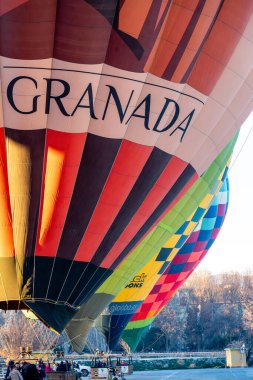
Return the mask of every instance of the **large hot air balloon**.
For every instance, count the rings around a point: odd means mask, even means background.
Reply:
[[[252,14],[253,4],[251,0],[186,1],[156,0],[71,0],[1,0],[0,5],[1,107],[0,150],[0,216],[0,272],[1,276],[0,295],[1,307],[6,309],[30,307],[45,323],[60,332],[82,304],[88,301],[95,292],[120,264],[181,198],[195,181],[200,177],[236,133],[252,108]],[[132,269],[129,274],[127,281],[132,277]],[[171,225],[172,234],[177,230]]]
[[[227,210],[229,197],[229,191],[228,178],[226,178],[219,193],[213,200],[209,209],[203,219],[188,239],[184,246],[180,250],[164,273],[157,282],[150,293],[129,322],[122,335],[123,339],[128,343],[132,350],[135,350],[144,332],[148,329],[150,325],[182,285],[204,257],[217,237],[219,233],[225,218]]]
[[[96,321],[96,327],[102,332],[105,337],[110,350],[114,349],[119,340],[120,336],[127,324],[140,307],[154,287],[164,273],[167,273],[167,269],[173,265],[178,264],[177,270],[183,269],[182,274],[185,278],[185,266],[180,267],[182,254],[186,252],[190,254],[191,261],[197,257],[202,258],[203,248],[209,239],[210,235],[214,233],[213,229],[224,216],[227,208],[227,203],[224,204],[224,194],[226,202],[228,189],[227,179],[225,179],[225,184],[223,184],[218,197],[209,193],[200,204],[192,215],[168,241],[158,253],[150,261],[147,265],[143,267],[140,271],[125,287]],[[189,252],[192,247],[194,252]],[[164,301],[168,302],[165,296]],[[204,216],[207,211],[206,218]]]
[[[195,212],[199,205],[202,204],[207,208],[211,201],[213,196],[219,189],[226,175],[228,168],[226,164],[230,156],[235,141],[232,141],[213,163],[209,168],[188,191],[173,208],[154,229],[124,261],[96,292],[79,310],[66,327],[66,331],[72,344],[74,351],[81,353],[84,347],[87,334],[94,321],[104,309],[120,292],[142,269],[146,265],[155,257],[162,247],[171,237],[173,240],[174,231],[177,231],[185,222],[190,214]],[[188,226],[189,234],[194,228],[196,223],[192,223]],[[200,219],[204,211],[200,215],[196,215],[197,219]]]

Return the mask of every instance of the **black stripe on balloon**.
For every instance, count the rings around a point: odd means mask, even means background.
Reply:
[[[118,0],[87,0],[85,1],[89,4],[99,12],[103,17],[107,19],[108,22],[112,25],[113,25],[115,14],[116,13],[118,12],[117,8],[119,7],[119,3]]]
[[[172,156],[162,151],[155,147],[153,150],[146,163],[136,182],[119,212],[97,250],[92,259],[92,261],[95,265],[99,266],[110,250],[117,241],[119,237],[128,225],[151,190],[166,167]]]
[[[56,256],[71,260],[73,259],[89,223],[111,169],[122,140],[110,139],[88,134],[78,173],[72,197],[59,246]]]
[[[28,212],[26,229],[23,229],[23,235],[21,235],[18,226],[14,226],[14,239],[15,245],[24,244],[20,241],[25,239],[25,245],[24,252],[19,252],[22,256],[26,258],[24,262],[24,268],[19,268],[24,277],[21,281],[21,286],[24,287],[23,292],[23,296],[28,293],[31,293],[32,280],[34,265],[34,254],[36,242],[40,205],[44,157],[45,139],[46,129],[34,130],[17,130],[5,128],[6,143],[8,153],[8,140],[11,140],[18,144],[17,153],[21,151],[20,162],[17,155],[17,162],[8,164],[11,166],[16,164],[16,181],[17,179],[16,187],[17,195],[19,192],[18,176],[25,177],[27,181],[24,188],[22,189],[25,193],[29,192],[29,197],[30,199]],[[15,202],[15,194],[10,194],[11,199],[13,196],[14,204]],[[23,162],[23,153],[25,150],[25,162]],[[15,203],[14,208],[12,212],[15,212]]]
[[[72,305],[69,299],[71,293],[72,299],[76,299],[80,295],[83,300],[87,301],[88,299],[95,291],[94,284],[97,287],[101,285],[104,280],[113,272],[103,268],[99,268],[91,263],[75,261],[73,262],[63,258],[44,257],[36,256],[36,271],[34,293],[35,304],[37,302],[38,306],[32,308],[46,323],[54,328],[58,331],[62,330],[67,322],[68,316],[64,320],[61,327],[60,324],[61,317],[56,313],[61,313],[62,308],[60,304],[68,303],[70,310]],[[54,304],[54,310],[52,315],[44,314],[44,308],[48,302]],[[47,268],[51,268],[55,259],[55,263],[53,275],[50,280],[50,272]],[[85,271],[86,276],[81,279],[76,287],[77,282],[84,271]],[[45,297],[47,291],[49,280],[51,285],[46,298]],[[72,269],[67,278],[70,265],[72,265]],[[61,289],[63,282],[66,278],[67,277],[64,287]],[[59,300],[58,297],[61,290],[61,294]],[[58,305],[53,303],[58,301]]]
[[[59,301],[63,301],[68,300],[68,303],[78,306],[80,305],[79,300],[80,298],[84,302],[88,301],[102,283],[112,274],[112,270],[110,269],[99,267],[91,263],[83,263],[86,264],[82,266],[78,266],[78,271],[77,268],[76,261],[74,261],[70,271],[67,276],[65,274],[66,281],[63,287],[59,296]],[[57,291],[60,289],[57,287]],[[83,276],[84,272],[86,274]]]
[[[163,24],[169,8],[171,1],[168,1],[161,15],[160,14],[161,9],[163,0],[157,0],[152,2],[149,10],[146,17],[141,29],[139,36],[133,36],[120,30],[119,20],[120,10],[123,4],[118,3],[118,8],[114,22],[113,27],[115,30],[138,60],[139,61],[133,61],[131,67],[127,68],[131,71],[143,71],[144,65],[148,58],[159,33]],[[111,49],[111,45],[108,51],[109,58],[108,60],[112,65],[117,67],[117,59],[125,61],[129,64],[129,60],[124,60],[124,56],[120,56],[118,53],[118,49]]]
[[[181,83],[183,83],[187,81],[197,60],[202,50],[204,45],[207,40],[212,29],[217,19],[223,5],[224,1],[225,0],[221,0],[221,3],[220,3],[215,15],[214,16],[210,25],[203,40],[190,64],[183,77],[181,80]]]
[[[179,63],[191,38],[194,31],[201,15],[201,13],[203,9],[206,2],[206,0],[199,0],[198,4],[185,31],[173,55],[162,76],[164,78],[168,80],[170,80],[178,66]]]
[[[17,311],[18,310],[29,310],[29,307],[22,302],[24,301],[16,300],[7,300],[5,301],[1,300],[0,303],[0,309],[3,310],[8,311],[13,310]]]
[[[170,204],[178,195],[188,183],[195,173],[195,171],[191,165],[188,165],[181,175],[159,205],[146,222],[131,241],[118,257],[110,268],[114,270],[120,263],[125,257],[135,246],[142,238],[147,231],[149,230],[159,217],[166,209]]]
[[[41,300],[37,300],[33,301],[26,300],[25,303],[35,314],[44,324],[52,328],[59,333],[63,331],[68,322],[73,318],[77,310],[75,309],[63,304],[56,304]]]

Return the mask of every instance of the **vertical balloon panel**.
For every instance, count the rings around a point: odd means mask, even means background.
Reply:
[[[37,222],[39,213],[44,153],[46,118],[39,120],[31,127],[29,115],[25,123],[20,123],[19,112],[30,115],[29,101],[33,99],[33,89],[30,81],[26,81],[28,96],[23,97],[24,91],[20,85],[14,89],[18,99],[15,105],[18,114],[11,113],[7,99],[6,86],[11,75],[26,76],[28,73],[13,67],[11,57],[19,60],[28,59],[34,59],[44,51],[46,55],[52,56],[53,46],[53,34],[55,19],[55,2],[45,2],[44,11],[40,15],[28,12],[27,2],[17,1],[1,5],[1,21],[0,25],[2,38],[0,43],[1,67],[1,78],[3,113],[3,122],[6,150],[6,158],[8,177],[8,194],[10,198],[11,214],[10,219],[12,226],[18,284],[20,291],[17,301],[23,297],[23,291],[31,295],[31,291],[34,262],[34,250],[36,242]],[[40,29],[33,33],[33,38],[30,37],[31,25],[36,21],[40,24]],[[24,25],[20,28],[19,19],[24,17]],[[15,82],[10,82],[10,90]],[[13,278],[13,284],[17,282]],[[5,67],[10,65],[9,70]],[[9,278],[8,283],[12,283]],[[7,294],[9,286],[7,284]],[[19,40],[17,44],[17,35]]]

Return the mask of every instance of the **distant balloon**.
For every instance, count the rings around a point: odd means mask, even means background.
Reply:
[[[183,246],[164,273],[157,282],[148,296],[133,316],[122,335],[122,338],[126,341],[133,351],[136,349],[141,337],[150,325],[179,289],[205,256],[217,237],[219,233],[225,218],[227,210],[229,197],[229,188],[228,179],[227,177],[222,186],[220,191],[213,200],[210,207],[202,220]]]
[[[0,13],[1,98],[0,121],[0,307],[18,309],[28,307],[45,323],[60,333],[75,314],[130,255],[130,254],[174,207],[234,137],[252,108],[252,1],[220,0],[214,1],[128,0],[14,0],[1,2]],[[131,279],[135,265],[137,271],[145,262],[137,263],[133,261],[117,289]],[[173,220],[167,226],[172,235],[179,227]],[[187,219],[192,211],[190,206],[185,212]]]

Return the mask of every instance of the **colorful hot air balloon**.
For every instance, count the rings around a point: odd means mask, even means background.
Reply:
[[[105,337],[110,350],[113,350],[119,341],[120,336],[127,324],[152,290],[155,285],[168,267],[171,267],[171,262],[176,263],[183,251],[188,251],[194,246],[193,252],[202,247],[210,237],[211,233],[213,233],[214,223],[218,218],[224,217],[226,211],[222,209],[223,204],[217,204],[225,201],[219,192],[219,197],[209,193],[200,204],[192,215],[168,241],[155,257],[153,257],[147,265],[143,267],[140,271],[125,287],[96,321],[96,327],[102,332]],[[220,191],[223,195],[227,195],[228,189],[227,178]],[[218,214],[218,211],[223,211],[222,215]],[[208,209],[207,216],[202,220]],[[195,245],[198,238],[198,246]],[[196,257],[191,254],[191,258]]]
[[[0,299],[2,308],[22,308],[26,304],[46,323],[60,332],[83,303],[87,301],[120,264],[204,172],[236,133],[252,107],[252,1],[220,0],[197,1],[141,0],[135,2],[131,0],[19,0],[5,1],[0,1],[0,30],[1,82],[0,175],[1,183],[0,264],[1,278]]]
[[[229,196],[229,189],[228,178],[226,178],[219,193],[213,200],[209,209],[201,222],[188,239],[184,246],[180,250],[164,273],[157,282],[148,296],[131,319],[121,337],[128,343],[132,350],[135,350],[143,334],[161,311],[171,299],[179,288],[186,280],[204,257],[217,237],[224,221],[227,211]]]
[[[234,142],[231,142],[204,174],[191,188],[157,226],[124,261],[96,292],[80,309],[75,316],[66,327],[66,331],[72,344],[74,351],[81,353],[84,347],[86,336],[95,319],[99,316],[108,305],[131,280],[136,275],[141,271],[143,267],[155,257],[163,245],[174,235],[173,231],[177,231],[187,219],[189,215],[195,212],[197,207],[203,202],[206,208],[211,201],[213,196],[219,189],[226,175],[228,168],[226,164],[232,150]],[[190,232],[194,229],[195,223],[192,223],[188,228]],[[202,215],[197,215],[198,220]]]

